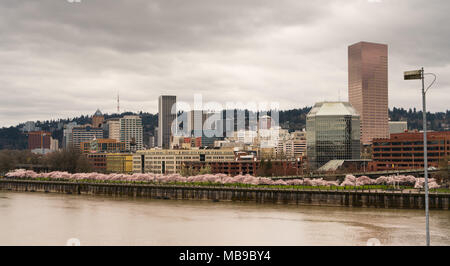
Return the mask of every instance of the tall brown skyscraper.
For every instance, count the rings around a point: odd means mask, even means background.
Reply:
[[[172,132],[172,125],[173,121],[177,119],[176,104],[176,96],[160,95],[158,102],[158,146],[164,149],[169,149],[171,137],[176,132]]]
[[[388,49],[387,45],[367,42],[359,42],[348,47],[348,71],[349,101],[354,108],[359,112],[361,124],[361,142],[364,144],[370,144],[374,138],[386,138],[389,136],[388,113]]]

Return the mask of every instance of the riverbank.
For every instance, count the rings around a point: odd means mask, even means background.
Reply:
[[[76,182],[0,179],[0,190],[32,192],[47,192],[73,194],[104,195],[122,197],[137,197],[155,199],[189,200],[226,201],[236,201],[277,204],[286,204],[320,206],[379,208],[412,209],[424,209],[424,193],[419,193],[396,191],[368,191],[330,190],[303,190],[270,188],[210,186],[185,186],[179,185],[108,183]],[[450,210],[450,194],[444,193],[430,193],[430,209]]]

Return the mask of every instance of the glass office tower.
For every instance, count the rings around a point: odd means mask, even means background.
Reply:
[[[347,102],[320,102],[315,104],[307,116],[306,122],[307,156],[310,169],[317,169],[331,160],[342,159],[360,159],[360,116],[352,106]]]
[[[349,102],[361,116],[361,142],[366,145],[371,143],[374,138],[385,138],[389,137],[388,115],[388,49],[387,45],[383,44],[364,42],[359,42],[348,47],[348,96]]]

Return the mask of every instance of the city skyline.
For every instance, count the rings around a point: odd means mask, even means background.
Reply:
[[[158,95],[175,94],[180,101],[192,102],[194,93],[201,93],[205,101],[241,101],[246,98],[255,101],[278,101],[282,110],[311,106],[318,101],[347,101],[347,46],[360,41],[377,42],[389,45],[389,107],[421,108],[420,84],[403,82],[403,70],[417,69],[422,66],[439,76],[436,86],[428,95],[429,112],[446,111],[450,86],[447,78],[450,74],[449,41],[442,33],[448,31],[448,25],[438,22],[446,18],[445,7],[450,5],[444,1],[434,1],[425,7],[419,1],[350,1],[343,3],[324,1],[304,4],[289,0],[278,3],[263,2],[258,6],[233,0],[225,5],[194,0],[190,7],[180,7],[175,4],[162,1],[136,1],[125,6],[125,2],[108,3],[109,11],[101,18],[92,15],[104,9],[104,3],[83,1],[77,3],[42,1],[38,4],[7,1],[0,3],[0,20],[5,26],[0,44],[0,87],[0,127],[31,121],[73,117],[99,109],[106,113],[115,113],[117,91],[120,92],[121,109],[125,111],[157,113]],[[117,22],[120,15],[133,21],[122,24]],[[6,25],[16,25],[11,31]]]
[[[0,215],[0,246],[120,246],[173,247],[167,254],[159,249],[153,254],[143,254],[149,262],[163,261],[169,264],[209,264],[246,263],[285,264],[296,262],[303,248],[309,246],[449,246],[450,242],[450,41],[450,2],[443,0],[326,0],[310,1],[288,0],[114,0],[45,0],[35,1],[1,0],[0,7]]]

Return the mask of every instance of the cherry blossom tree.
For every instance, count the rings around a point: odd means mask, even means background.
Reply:
[[[110,174],[96,173],[77,173],[73,174],[63,171],[56,171],[45,173],[37,173],[31,170],[17,169],[7,173],[5,178],[30,179],[36,179],[41,178],[55,180],[71,180],[75,181],[86,180],[91,180],[101,182],[123,181],[128,182],[150,182],[166,184],[169,183],[198,183],[221,184],[236,184],[259,185],[296,186],[356,186],[379,185],[398,185],[409,186],[417,188],[423,188],[424,182],[424,178],[416,178],[410,175],[401,175],[381,176],[375,179],[365,176],[356,177],[353,175],[347,175],[342,183],[339,184],[338,181],[327,181],[322,178],[310,179],[311,178],[284,180],[275,180],[265,177],[257,177],[250,175],[237,175],[233,177],[223,174],[205,174],[189,176],[186,177],[179,174],[168,174],[168,175],[148,173],[138,173],[130,174],[114,173]],[[439,186],[435,179],[429,179],[429,188],[438,188]]]

